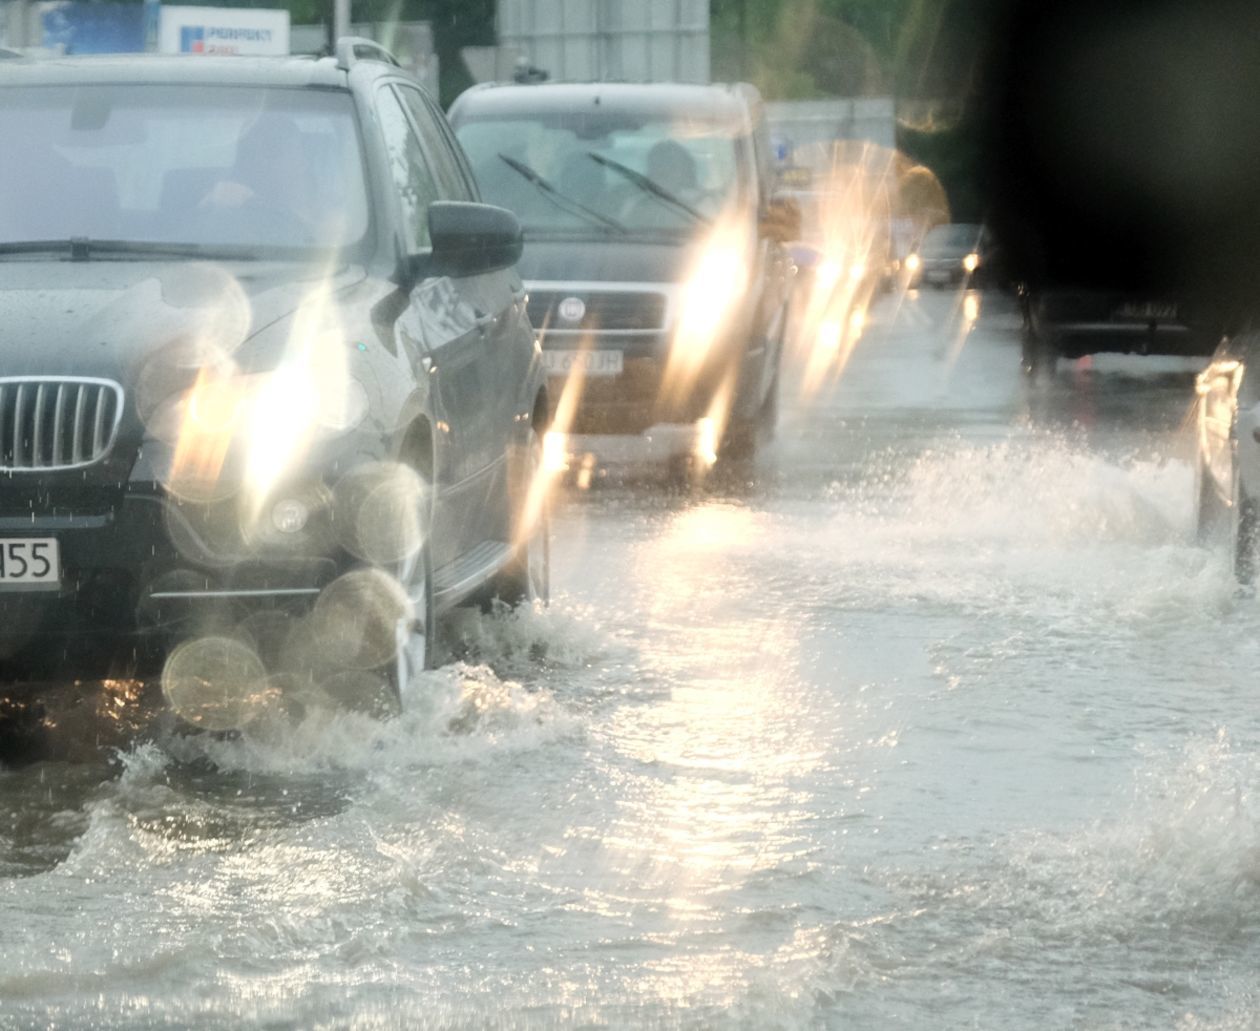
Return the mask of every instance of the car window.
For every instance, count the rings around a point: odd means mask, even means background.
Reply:
[[[415,252],[431,245],[427,217],[429,204],[444,197],[436,177],[431,169],[401,102],[392,89],[382,88],[378,93],[381,128],[389,157],[390,171],[402,213],[408,249]]]
[[[101,85],[89,91],[63,86],[0,90],[0,139],[22,141],[22,147],[0,147],[0,243],[82,238],[145,243],[243,247],[325,248],[350,245],[365,236],[369,212],[355,112],[349,94],[298,90],[148,85]]]
[[[395,89],[410,113],[419,134],[443,199],[470,201],[474,199],[454,151],[451,137],[441,124],[423,93],[417,88],[398,84]]]

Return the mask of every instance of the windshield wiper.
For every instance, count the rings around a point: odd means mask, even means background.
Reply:
[[[627,234],[627,228],[618,221],[595,210],[561,192],[544,177],[530,166],[504,153],[499,153],[498,157],[511,168],[536,187],[540,192],[563,210],[587,219],[622,234]]]
[[[213,257],[247,260],[259,258],[260,247],[183,243],[170,243],[91,239],[84,236],[49,240],[0,242],[0,256],[30,254],[46,254],[63,255],[74,261],[88,261],[98,256],[115,255],[200,258]]]
[[[700,224],[710,225],[712,220],[664,187],[650,178],[606,156],[593,151],[586,151],[587,156],[624,177],[645,192],[675,209],[684,213]]]

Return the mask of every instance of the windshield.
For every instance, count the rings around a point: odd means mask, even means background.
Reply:
[[[361,239],[367,228],[368,210],[353,107],[349,95],[304,90],[122,85],[0,89],[0,140],[23,142],[0,150],[0,245],[81,238],[161,245],[187,245],[227,249],[327,249],[347,246]]]
[[[925,235],[922,249],[925,254],[962,252],[972,250],[978,246],[981,238],[982,231],[980,226],[969,224],[952,224],[935,227]]]
[[[591,211],[615,222],[627,232],[684,231],[715,217],[737,193],[740,167],[739,136],[736,126],[699,117],[638,119],[621,113],[600,117],[577,111],[567,116],[527,114],[516,117],[496,116],[462,122],[456,132],[470,159],[485,200],[516,212],[528,234],[592,229]],[[531,181],[529,171],[542,178],[554,193]]]

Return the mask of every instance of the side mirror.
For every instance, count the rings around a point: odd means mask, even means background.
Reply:
[[[798,202],[793,198],[786,196],[775,196],[769,201],[761,220],[761,234],[780,243],[785,243],[800,239],[802,228],[802,214]]]
[[[438,201],[428,207],[428,221],[432,252],[429,269],[440,275],[467,276],[500,270],[516,264],[522,254],[523,238],[520,223],[513,213],[500,207],[477,203]]]

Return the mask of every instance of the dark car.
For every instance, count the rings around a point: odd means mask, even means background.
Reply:
[[[983,225],[967,223],[950,223],[935,226],[926,233],[918,247],[907,256],[905,263],[909,286],[929,285],[940,288],[959,285],[976,286],[992,282],[995,275],[998,255],[992,238]]]
[[[1185,299],[1131,289],[1080,288],[1069,285],[1026,285],[1021,291],[1023,368],[1030,374],[1053,372],[1059,358],[1074,359],[1097,353],[1198,356],[1210,355],[1221,336],[1221,323],[1204,310],[1197,311]]]
[[[1011,274],[1021,284],[1025,318],[1023,364],[1027,372],[1053,371],[1057,359],[1101,352],[1210,356],[1225,331],[1255,310],[1258,188],[1253,170],[1260,150],[1260,65],[1254,60],[1260,9],[1234,0],[1194,7],[1141,0],[1065,0],[1052,4],[1013,0],[993,23],[993,35],[975,72],[976,101],[970,113],[988,222],[1001,240]]]
[[[356,702],[397,693],[412,668],[430,663],[436,615],[471,596],[546,597],[546,509],[534,488],[548,403],[515,262],[520,252],[520,224],[510,212],[478,203],[477,187],[449,128],[425,92],[372,43],[343,39],[335,58],[98,58],[6,63],[0,75],[0,490],[0,676],[5,684],[160,675],[166,700],[201,727],[228,728],[289,697],[333,696]]]
[[[780,242],[795,235],[791,206],[771,198],[768,147],[759,97],[750,86],[549,84],[477,86],[457,99],[449,114],[487,198],[518,213],[527,238],[521,265],[560,421],[556,438],[568,453],[640,453],[645,441],[658,457],[699,456],[711,462],[719,449],[747,454],[774,424],[791,264]],[[561,400],[566,384],[573,403]]]

